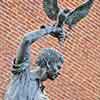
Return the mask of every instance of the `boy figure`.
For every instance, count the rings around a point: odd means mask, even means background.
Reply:
[[[58,39],[57,33],[59,33],[59,38],[64,36],[63,35],[61,29],[56,27],[48,26],[42,26],[39,31],[34,32],[30,32],[26,34],[25,35],[21,42],[20,46],[17,51],[12,70],[13,75],[11,80],[4,98],[4,100],[48,100],[48,97],[45,95],[44,90],[43,82],[47,80],[48,79],[55,80],[59,74],[59,70],[61,69],[61,65],[63,64],[64,60],[63,55],[59,52],[53,48],[45,48],[41,50],[38,57],[37,58],[36,62],[36,66],[35,70],[31,71],[30,70],[29,68],[30,64],[30,47],[32,43],[33,43],[40,38],[45,35],[51,34],[49,35],[55,36],[55,33]]]

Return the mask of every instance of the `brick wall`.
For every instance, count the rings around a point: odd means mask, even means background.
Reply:
[[[88,16],[78,23],[76,27],[71,31],[71,35],[68,38],[65,43],[65,48],[61,49],[58,43],[57,44],[57,40],[51,37],[45,37],[46,39],[42,38],[38,41],[32,45],[31,56],[32,64],[34,64],[34,61],[37,55],[40,48],[51,47],[53,47],[64,53],[65,61],[65,62],[61,71],[61,75],[57,80],[53,81],[53,82],[49,80],[45,82],[46,86],[46,90],[50,99],[51,100],[100,100],[100,47],[100,0],[95,0],[92,8]],[[42,0],[0,0],[0,100],[3,100],[4,93],[9,80],[11,75],[11,71],[10,73],[13,57],[15,56],[16,50],[16,49],[19,45],[20,41],[22,37],[26,32],[33,31],[39,28],[42,24],[46,24],[51,25],[54,23],[48,18],[43,10],[42,5]],[[82,0],[59,0],[59,5],[62,9],[63,8],[67,6],[71,9],[77,7],[81,2],[82,4]],[[65,26],[66,31],[67,30],[67,26]]]

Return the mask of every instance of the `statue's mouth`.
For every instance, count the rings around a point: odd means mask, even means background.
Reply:
[[[51,74],[48,74],[48,78],[52,80],[54,80],[60,75],[59,71],[58,73],[50,75]]]

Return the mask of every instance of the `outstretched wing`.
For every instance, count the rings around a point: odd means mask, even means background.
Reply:
[[[56,20],[57,18],[57,16],[59,12],[58,3],[57,5],[57,0],[43,0],[43,4],[44,10],[49,18],[53,20]]]
[[[65,23],[69,25],[70,28],[83,18],[88,14],[89,10],[91,7],[94,0],[88,0],[88,1],[77,8],[70,13],[67,17]]]

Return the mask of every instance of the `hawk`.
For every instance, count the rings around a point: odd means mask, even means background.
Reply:
[[[64,24],[68,24],[69,28],[72,28],[72,26],[76,25],[77,21],[78,22],[85,17],[88,13],[92,5],[94,0],[88,0],[84,3],[80,5],[80,6],[75,9],[72,10],[72,11],[67,8],[66,8],[63,10],[60,9],[58,5],[57,0],[43,0],[43,4],[44,10],[49,18],[52,20],[56,20],[57,22],[56,26],[61,27],[63,27]]]
[[[69,28],[69,29],[73,29],[71,28],[76,25],[77,21],[78,22],[86,16],[87,16],[90,9],[92,5],[94,0],[88,0],[76,8],[72,10],[69,10],[67,7],[63,10],[60,9],[58,5],[57,0],[43,0],[43,7],[46,14],[50,19],[54,21],[55,20],[56,22],[55,27],[58,27],[62,29],[62,32],[54,34],[52,34],[53,36],[58,38],[59,41],[63,41],[64,43],[66,36],[67,38],[67,34],[65,34],[65,31],[64,33],[63,28],[64,24],[67,24]],[[67,31],[66,33],[68,33]]]

